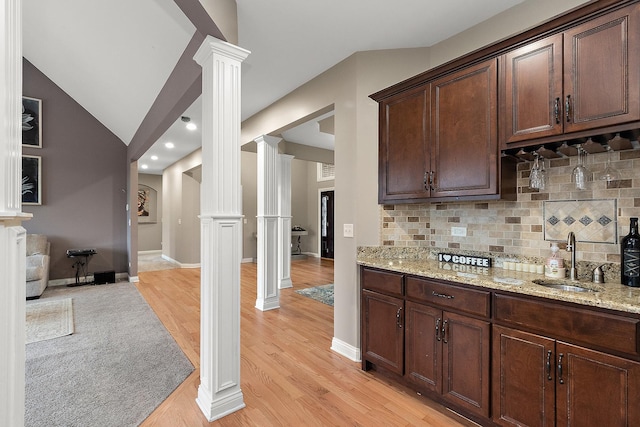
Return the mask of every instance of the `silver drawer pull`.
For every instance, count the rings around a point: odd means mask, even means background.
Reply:
[[[454,299],[454,296],[452,295],[437,293],[436,291],[432,291],[432,295],[440,298],[453,299]]]

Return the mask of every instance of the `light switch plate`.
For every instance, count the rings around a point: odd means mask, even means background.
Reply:
[[[353,224],[343,224],[343,236],[353,238],[354,236],[354,229]]]

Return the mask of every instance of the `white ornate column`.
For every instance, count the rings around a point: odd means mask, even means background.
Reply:
[[[292,226],[291,205],[291,163],[294,157],[290,155],[280,154],[278,157],[278,183],[279,209],[278,234],[279,238],[278,243],[279,252],[278,287],[282,289],[293,287],[291,276],[291,230]]]
[[[0,426],[24,426],[25,396],[25,311],[26,302],[25,273],[26,254],[25,231],[20,223],[31,216],[21,213],[21,122],[22,70],[22,21],[20,0],[0,0],[0,88],[0,173],[0,274],[2,278],[0,282]]]
[[[242,222],[240,176],[241,83],[241,64],[250,52],[208,35],[194,57],[195,61],[202,67],[202,172],[201,195],[201,296],[200,383],[196,402],[210,422],[245,407],[240,386],[240,277]]]
[[[279,262],[278,239],[278,213],[279,209],[278,186],[278,144],[281,138],[264,135],[255,139],[257,146],[257,200],[257,250],[258,254],[257,291],[256,308],[264,311],[279,308],[278,270]]]

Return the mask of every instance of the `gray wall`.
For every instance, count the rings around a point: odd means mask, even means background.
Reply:
[[[73,248],[96,248],[98,253],[90,260],[89,272],[114,270],[118,273],[127,271],[126,187],[127,168],[126,145],[28,61],[23,60],[23,95],[41,99],[43,108],[42,117],[43,140],[41,149],[23,147],[23,154],[42,156],[42,206],[24,205],[23,210],[34,215],[32,219],[23,223],[28,233],[46,234],[51,242],[51,260],[50,279],[72,278],[75,273],[72,260],[66,257],[66,250]]]
[[[162,249],[162,175],[138,174],[138,184],[145,185],[155,190],[157,196],[156,205],[156,222],[138,222],[138,251],[158,251]]]

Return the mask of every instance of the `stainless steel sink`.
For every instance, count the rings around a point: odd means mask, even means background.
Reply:
[[[533,283],[546,287],[554,289],[558,289],[566,291],[575,292],[594,292],[594,290],[581,286],[579,283],[575,282],[559,280],[541,279],[533,280]]]

